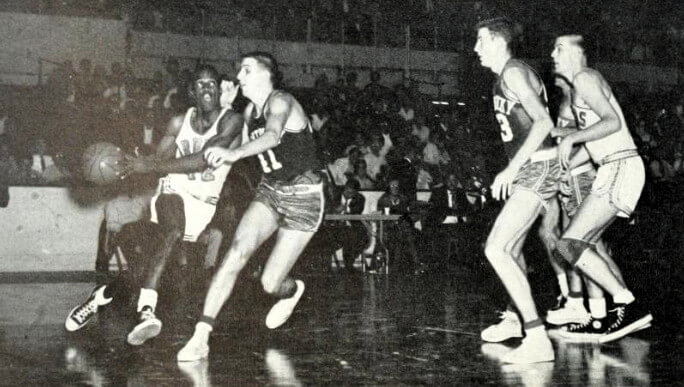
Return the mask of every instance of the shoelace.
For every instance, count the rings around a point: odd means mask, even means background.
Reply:
[[[80,324],[82,323],[93,314],[97,311],[97,306],[94,300],[91,300],[80,306],[74,313],[72,317],[75,320]]]
[[[622,306],[620,307],[616,307],[616,308],[612,310],[610,310],[615,312],[617,316],[615,322],[609,327],[609,331],[620,326],[624,318],[625,312],[625,308],[626,307]]]
[[[501,323],[506,322],[514,322],[513,320],[517,318],[516,314],[510,311],[506,310],[506,311],[499,312],[499,316],[501,320],[500,324]]]

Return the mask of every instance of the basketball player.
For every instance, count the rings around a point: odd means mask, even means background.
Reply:
[[[553,126],[546,105],[546,92],[542,82],[534,70],[522,61],[513,58],[511,46],[515,38],[514,24],[507,18],[496,18],[480,22],[477,26],[477,42],[474,49],[483,65],[493,71],[498,76],[494,88],[494,108],[509,162],[507,167],[495,177],[491,187],[494,200],[507,200],[488,237],[484,253],[503,283],[523,319],[522,324],[517,323],[519,333],[521,324],[525,334],[521,345],[501,358],[504,363],[534,363],[554,360],[553,348],[535,306],[524,269],[517,263],[515,254],[532,224],[545,206],[547,201],[556,195],[560,167],[557,160],[557,154],[549,134]],[[496,325],[483,331],[482,338],[486,340],[490,332],[497,329]],[[498,325],[510,327],[516,326],[503,321]]]
[[[195,242],[214,215],[219,194],[230,168],[229,164],[210,168],[202,152],[212,146],[237,146],[243,121],[242,116],[227,108],[221,109],[219,104],[220,94],[217,71],[212,66],[201,66],[196,72],[189,91],[196,104],[185,113],[172,118],[155,154],[144,157],[128,157],[124,169],[124,175],[131,173],[158,173],[166,175],[159,180],[157,193],[151,200],[151,221],[157,224],[162,236],[159,248],[144,264],[143,281],[137,305],[140,320],[127,337],[128,344],[139,345],[159,334],[163,323],[154,316],[158,297],[157,290],[161,276],[175,248],[180,245],[182,251],[182,241]],[[72,331],[80,329],[97,313],[98,307],[109,303],[114,295],[113,286],[103,286],[96,288],[85,302],[72,310],[67,318],[65,325],[67,330]]]
[[[246,157],[257,156],[264,173],[255,197],[240,221],[231,245],[210,285],[204,304],[203,314],[196,326],[193,336],[177,355],[178,361],[195,361],[207,357],[209,352],[208,339],[218,313],[231,294],[238,275],[256,249],[277,231],[276,242],[261,274],[261,283],[265,292],[280,299],[269,311],[265,323],[268,328],[274,329],[286,322],[304,292],[304,283],[287,276],[290,270],[322,221],[324,206],[323,188],[320,177],[314,172],[320,169],[308,118],[302,107],[292,95],[277,89],[278,71],[277,61],[266,52],[252,52],[243,56],[238,77],[243,94],[251,101],[243,114],[246,118],[242,144],[237,148],[210,147],[204,153],[209,164],[216,167],[235,162]]]
[[[652,320],[652,316],[611,270],[608,264],[597,251],[597,244],[603,232],[617,217],[629,217],[636,205],[644,185],[645,175],[643,163],[637,152],[636,147],[627,127],[620,107],[607,82],[597,71],[587,67],[587,42],[582,35],[563,35],[556,39],[552,56],[556,72],[572,82],[574,89],[572,104],[581,130],[566,135],[558,146],[558,157],[563,166],[570,170],[590,159],[599,166],[589,195],[583,200],[558,243],[557,248],[564,258],[611,295],[615,305],[605,318],[592,318],[589,323],[592,327],[592,334],[599,335],[598,342],[613,341],[635,331],[648,327]],[[573,147],[578,144],[585,145],[572,157]]]

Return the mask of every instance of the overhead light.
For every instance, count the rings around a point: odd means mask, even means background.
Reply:
[[[449,105],[449,102],[445,101],[431,101],[432,104],[439,105]]]
[[[466,103],[462,102],[458,101],[460,102],[457,102],[457,105],[460,106],[466,106]]]

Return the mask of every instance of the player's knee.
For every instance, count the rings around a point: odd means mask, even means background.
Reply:
[[[585,250],[589,248],[590,244],[586,242],[579,240],[567,238],[561,238],[557,244],[557,250],[563,257],[567,261],[572,265],[575,265]]]
[[[487,241],[485,245],[484,253],[487,258],[490,262],[501,258],[505,253],[504,247],[498,243],[489,241]]]

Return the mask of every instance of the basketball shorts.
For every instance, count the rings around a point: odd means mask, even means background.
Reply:
[[[560,194],[561,204],[564,212],[570,217],[574,216],[582,202],[591,192],[594,181],[596,177],[596,173],[595,169],[591,163],[587,163],[573,169],[570,173],[570,176],[568,180],[560,183]]]
[[[560,165],[555,157],[547,160],[527,162],[519,171],[513,182],[513,194],[518,190],[523,190],[530,191],[537,195],[546,208],[548,201],[557,195],[561,171]]]
[[[158,223],[158,217],[155,204],[161,194],[175,194],[181,197],[183,203],[185,219],[185,226],[183,240],[189,242],[196,242],[198,238],[212,219],[216,210],[216,205],[217,197],[212,200],[200,200],[195,196],[180,190],[176,190],[166,187],[163,192],[159,192],[152,198],[150,206],[151,215],[150,220],[155,223]]]
[[[632,214],[641,195],[645,182],[645,170],[643,162],[641,158],[635,150],[629,150],[616,153],[608,156],[602,161],[591,189],[591,195],[601,197],[608,197],[611,205],[619,211],[617,215],[620,217],[628,217]]]
[[[302,231],[313,232],[317,231],[322,221],[324,212],[324,196],[322,183],[311,184],[287,183],[266,178],[262,178],[258,186],[254,200],[263,204],[273,212],[280,228]]]

